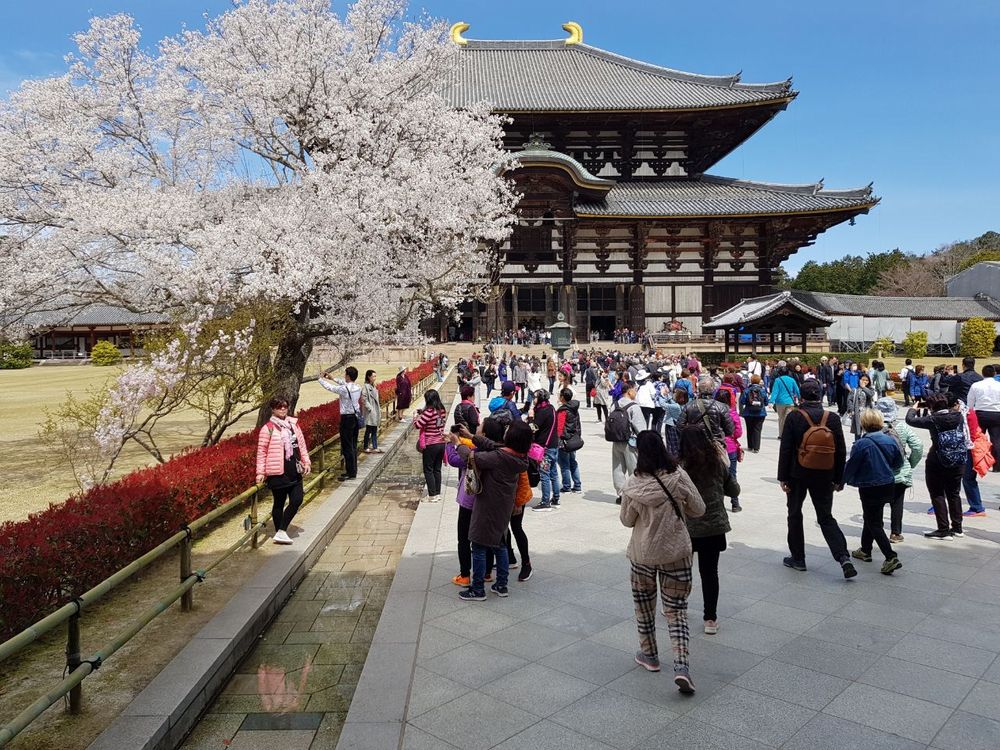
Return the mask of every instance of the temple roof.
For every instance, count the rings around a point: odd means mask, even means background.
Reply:
[[[29,327],[36,329],[57,327],[96,326],[119,326],[164,324],[169,322],[169,318],[164,314],[152,313],[136,313],[121,307],[95,304],[83,308],[34,313],[27,315],[24,321]]]
[[[591,173],[578,161],[571,156],[551,149],[551,144],[544,142],[539,135],[533,133],[520,151],[516,153],[518,163],[521,168],[537,167],[561,169],[569,175],[575,185],[586,198],[593,200],[601,200],[617,184],[614,180],[599,177]]]
[[[484,41],[463,39],[455,70],[443,93],[454,106],[465,106],[485,101],[501,112],[540,111],[662,111],[737,107],[786,102],[795,96],[790,80],[761,84],[742,84],[739,74],[726,76],[706,76],[679,71],[639,61],[581,43],[568,43],[564,40],[522,41]]]
[[[706,329],[714,329],[729,328],[752,322],[758,322],[767,318],[787,306],[797,311],[813,322],[817,327],[830,325],[835,321],[821,310],[811,306],[800,300],[790,291],[783,291],[778,293],[757,298],[745,299],[730,309],[714,317],[702,326]]]
[[[832,211],[864,211],[879,202],[870,186],[848,190],[824,189],[822,182],[805,185],[785,185],[705,175],[698,179],[649,182],[618,182],[602,201],[578,201],[575,205],[576,214],[583,216],[635,217],[659,217],[744,216],[803,214]]]

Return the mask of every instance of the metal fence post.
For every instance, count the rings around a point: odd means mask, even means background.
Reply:
[[[260,492],[260,488],[258,487],[253,494],[251,499],[250,514],[250,523],[255,530],[253,534],[251,543],[252,549],[257,549],[259,544],[259,533],[256,529],[258,522],[258,500]]]
[[[180,546],[180,580],[183,584],[192,574],[192,539],[193,535],[190,529],[185,527],[186,535]],[[186,612],[191,611],[193,607],[193,588],[186,591],[181,598],[181,609]]]
[[[81,663],[80,621],[79,603],[77,603],[78,611],[68,619],[68,633],[66,654],[68,671],[72,673]],[[82,682],[71,689],[69,695],[69,712],[76,715],[81,711],[82,697]]]

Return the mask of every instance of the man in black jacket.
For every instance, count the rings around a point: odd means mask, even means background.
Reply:
[[[808,492],[814,507],[819,525],[833,557],[841,564],[845,579],[858,574],[851,562],[845,537],[832,514],[833,494],[844,489],[843,476],[846,459],[846,449],[840,417],[824,410],[822,404],[822,387],[817,379],[803,382],[801,390],[802,405],[790,412],[786,418],[780,444],[777,478],[786,495],[788,512],[787,523],[787,541],[791,555],[783,560],[785,566],[802,571],[806,571],[802,507]],[[834,464],[831,470],[808,469],[799,463],[798,455],[804,436],[811,426],[802,412],[806,413],[816,426],[826,413],[826,426],[832,432],[834,444]]]
[[[539,503],[530,507],[534,511],[548,511],[559,507],[560,500],[561,478],[558,461],[559,436],[557,430],[555,407],[550,403],[548,390],[540,389],[535,392],[535,399],[528,413],[529,421],[535,428],[532,441],[543,448],[545,457],[541,467],[541,486],[542,496]]]
[[[831,364],[827,357],[823,356],[818,368],[817,377],[822,386],[823,393],[826,397],[828,406],[834,405],[835,401],[835,379],[834,377],[836,358],[834,358],[834,364]]]
[[[704,425],[711,437],[724,446],[726,437],[734,434],[735,426],[729,410],[725,405],[711,397],[715,389],[715,381],[709,376],[702,376],[698,381],[698,389],[699,397],[690,401],[684,408],[677,421],[677,427],[682,430],[682,451],[683,449],[683,429],[688,425]]]
[[[559,394],[560,405],[556,412],[557,430],[559,441],[558,461],[562,479],[561,493],[577,493],[582,492],[582,480],[575,452],[582,446],[581,427],[579,415],[579,401],[573,398],[573,390],[564,387]]]
[[[962,361],[963,370],[961,374],[946,376],[941,379],[941,384],[947,387],[948,391],[955,394],[958,399],[967,404],[969,390],[972,384],[982,380],[982,376],[975,371],[975,367],[976,361],[974,357],[966,356]]]

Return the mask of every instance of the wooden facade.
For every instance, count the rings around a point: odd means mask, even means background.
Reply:
[[[829,228],[865,212],[878,202],[869,187],[836,192],[817,184],[789,186],[712,177],[705,172],[795,99],[789,82],[753,85],[739,83],[738,77],[700,77],[638,62],[574,42],[479,42],[459,38],[461,68],[453,86],[456,105],[481,96],[512,119],[505,131],[505,143],[519,158],[521,166],[509,174],[521,195],[518,224],[509,240],[493,250],[490,298],[464,304],[459,325],[441,320],[440,333],[453,338],[475,338],[510,329],[550,325],[562,311],[581,341],[594,332],[606,339],[616,327],[659,332],[672,322],[699,334],[705,321],[743,299],[768,293],[780,263]],[[566,91],[540,86],[537,97],[516,87],[531,87],[548,65],[564,82]],[[588,110],[587,86],[600,93],[603,110]],[[496,87],[497,75],[510,77],[510,87]],[[622,67],[632,78],[617,80]]]

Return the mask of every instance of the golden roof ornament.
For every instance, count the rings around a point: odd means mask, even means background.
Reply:
[[[583,43],[583,30],[580,24],[572,21],[562,24],[562,28],[571,35],[565,39],[565,45],[574,45]]]
[[[464,46],[468,44],[468,40],[461,35],[470,28],[470,24],[465,22],[456,22],[451,27],[449,32],[451,41],[455,44],[460,46]]]

